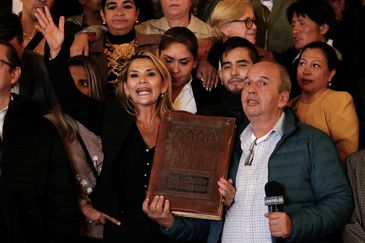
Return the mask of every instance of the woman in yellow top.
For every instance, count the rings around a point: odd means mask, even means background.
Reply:
[[[301,95],[293,99],[291,105],[300,121],[313,126],[327,133],[332,139],[336,145],[341,159],[344,163],[346,157],[353,152],[357,151],[358,147],[359,124],[353,100],[350,94],[346,92],[334,91],[329,88],[332,79],[336,72],[336,65],[338,61],[336,53],[332,47],[323,42],[312,42],[304,47],[299,58],[299,63],[297,69],[297,77],[298,83],[302,91]]]

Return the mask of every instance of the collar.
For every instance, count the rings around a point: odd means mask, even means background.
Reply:
[[[284,123],[286,116],[284,112],[283,111],[280,117],[277,121],[273,128],[266,134],[263,136],[257,139],[256,143],[258,144],[266,140],[271,136],[276,136],[280,139],[284,134]],[[247,144],[251,144],[256,138],[253,133],[251,122],[242,133],[240,136],[242,150]],[[250,138],[248,142],[246,141],[248,136]]]
[[[114,35],[109,32],[108,31],[106,36],[110,42],[110,43],[115,44],[120,44],[129,43],[133,40],[135,39],[136,34],[134,28],[132,31],[124,35]]]

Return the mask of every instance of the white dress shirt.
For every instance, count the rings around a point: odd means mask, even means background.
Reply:
[[[222,238],[222,243],[236,243],[249,242],[272,243],[271,234],[269,230],[269,220],[263,215],[269,211],[264,203],[265,193],[265,185],[268,181],[268,162],[270,157],[278,142],[281,138],[283,133],[283,123],[286,115],[282,113],[274,128],[264,136],[257,139],[253,149],[253,159],[251,165],[245,165],[245,160],[249,154],[250,146],[256,138],[253,134],[250,123],[240,136],[241,144],[242,154],[238,168],[236,180],[236,188],[235,203],[229,209],[226,214],[225,219]]]
[[[173,103],[175,109],[178,110],[186,111],[194,114],[197,112],[197,108],[193,92],[191,84],[192,80],[192,79],[187,83],[186,83]]]

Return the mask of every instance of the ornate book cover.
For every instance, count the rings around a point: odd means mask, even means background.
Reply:
[[[236,127],[234,118],[205,116],[195,115],[184,112],[169,112],[161,120],[154,158],[147,195],[151,200],[154,195],[162,195],[170,201],[170,208],[173,213],[180,216],[209,219],[220,220],[222,215],[223,209],[222,199],[218,191],[217,181],[221,177],[227,178],[229,164],[232,152]]]

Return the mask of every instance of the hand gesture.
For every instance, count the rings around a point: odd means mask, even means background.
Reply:
[[[153,199],[151,203],[149,203],[149,199],[147,197],[144,202],[142,206],[143,210],[147,215],[150,218],[157,223],[163,227],[168,229],[172,227],[174,220],[174,216],[171,214],[169,206],[169,201],[164,199],[164,196],[160,196],[156,195]]]
[[[100,224],[105,224],[107,220],[108,220],[115,224],[119,226],[121,225],[121,222],[110,216],[99,211],[92,207],[93,206],[89,203],[85,203],[81,208],[81,210],[88,220],[88,223],[93,224],[93,223]]]
[[[218,190],[219,192],[223,197],[222,201],[224,205],[228,207],[232,205],[236,191],[236,189],[234,188],[232,179],[227,180],[223,178],[220,178],[217,182],[218,186],[219,186]]]
[[[35,25],[35,28],[42,33],[50,49],[51,57],[51,58],[55,58],[58,54],[61,49],[62,44],[64,40],[64,28],[65,20],[63,16],[60,17],[59,22],[59,26],[57,27],[54,22],[47,6],[45,6],[43,11],[42,9],[38,8],[35,14],[36,17],[38,21],[38,23],[39,24]]]

